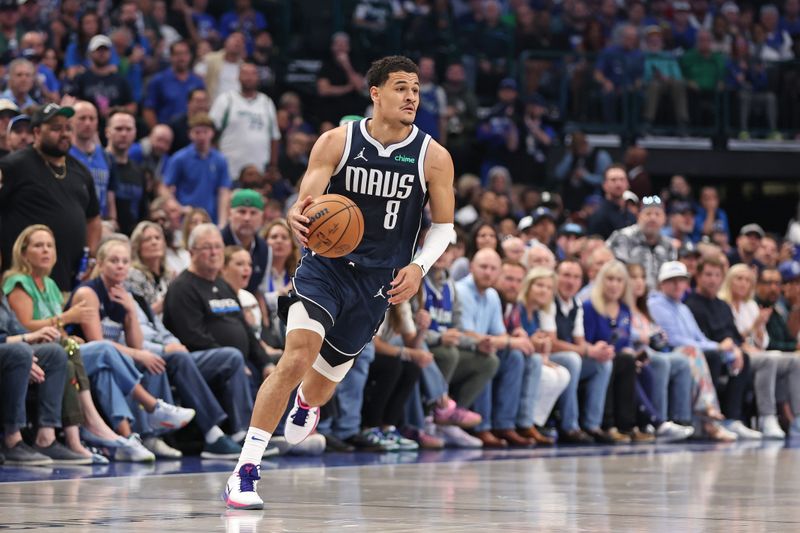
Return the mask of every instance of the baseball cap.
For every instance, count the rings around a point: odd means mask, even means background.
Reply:
[[[559,235],[570,235],[579,236],[579,237],[584,235],[584,231],[583,227],[579,224],[574,222],[568,222],[559,227]]]
[[[743,226],[739,233],[740,236],[747,235],[752,233],[756,233],[762,238],[766,235],[762,227],[758,224],[754,223],[750,223]]]
[[[694,213],[694,208],[691,203],[681,200],[676,200],[671,203],[669,209],[669,214],[680,214],[690,212]]]
[[[533,217],[531,216],[526,216],[521,219],[518,223],[517,229],[521,232],[526,230],[532,226],[533,224]]]
[[[800,262],[793,260],[788,260],[790,261],[785,261],[779,265],[778,269],[781,275],[782,281],[784,283],[792,282],[800,278]]]
[[[264,201],[262,195],[257,191],[250,189],[238,189],[232,194],[231,201],[231,208],[244,207],[252,207],[260,210],[264,210]]]
[[[639,202],[639,198],[633,191],[627,190],[625,192],[624,190],[622,197],[624,201],[628,202],[632,202],[636,204],[640,203]]]
[[[102,47],[112,48],[112,42],[108,36],[102,34],[98,34],[93,37],[90,41],[88,47],[88,52],[93,52]]]
[[[695,244],[691,242],[687,242],[678,250],[678,257],[681,258],[691,256],[700,257],[701,253]]]
[[[31,127],[39,126],[44,123],[48,122],[56,116],[60,115],[69,118],[73,116],[75,112],[72,107],[65,106],[63,107],[55,103],[50,103],[37,109],[33,114],[31,118]]]
[[[0,112],[5,111],[10,111],[15,114],[19,114],[20,110],[18,106],[12,101],[8,99],[2,98],[4,99],[0,99]]]
[[[532,214],[532,226],[537,224],[544,219],[548,219],[554,222],[556,221],[555,216],[551,210],[546,207],[538,207]]]
[[[518,90],[518,86],[516,80],[513,78],[508,77],[501,80],[499,85],[499,89],[507,89]]]
[[[7,132],[11,132],[14,128],[15,125],[22,123],[26,123],[30,126],[31,117],[25,114],[21,114],[12,118],[9,123],[7,128]]]
[[[670,261],[663,264],[659,270],[658,279],[659,283],[671,279],[681,277],[689,279],[689,275],[686,266],[682,263],[678,261]]]

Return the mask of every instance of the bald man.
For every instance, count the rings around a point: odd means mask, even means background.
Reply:
[[[477,252],[471,262],[469,275],[456,283],[457,296],[462,305],[462,326],[464,335],[474,340],[478,351],[489,357],[499,357],[500,364],[493,380],[488,383],[475,402],[474,409],[481,414],[483,421],[475,429],[475,434],[487,448],[502,448],[509,445],[524,446],[533,445],[535,441],[523,437],[515,432],[515,417],[519,406],[524,356],[533,353],[533,347],[527,335],[517,337],[507,333],[503,319],[500,296],[493,287],[501,273],[501,258],[494,249],[482,249]]]
[[[133,161],[139,164],[144,170],[148,171],[155,183],[153,185],[157,187],[163,180],[163,172],[168,160],[174,137],[172,129],[167,124],[158,124],[153,127],[148,136],[140,141],[133,144],[129,150],[128,157]]]
[[[110,183],[110,173],[109,160],[106,156],[98,136],[98,114],[94,105],[87,101],[79,101],[73,107],[76,113],[71,119],[73,130],[73,141],[69,153],[84,164],[90,170],[95,186],[95,190],[100,206],[100,214],[103,219],[116,219],[116,211],[114,199],[114,185]]]

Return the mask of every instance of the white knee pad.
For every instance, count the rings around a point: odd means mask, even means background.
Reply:
[[[308,330],[318,333],[324,340],[325,334],[325,328],[320,322],[311,318],[308,313],[303,303],[298,301],[292,304],[289,308],[287,322],[286,333],[298,329]]]
[[[319,354],[312,366],[312,368],[324,377],[333,382],[338,383],[342,381],[349,370],[353,366],[355,357],[349,360],[349,361],[336,366],[332,366]]]

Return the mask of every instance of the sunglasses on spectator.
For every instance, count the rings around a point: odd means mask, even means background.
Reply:
[[[662,206],[662,199],[658,196],[654,195],[652,196],[645,196],[642,200],[642,206],[648,207],[651,206]]]

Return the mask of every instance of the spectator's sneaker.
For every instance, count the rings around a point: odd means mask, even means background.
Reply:
[[[419,449],[419,445],[416,441],[404,437],[395,426],[388,426],[381,431],[386,439],[396,444],[396,449],[399,451],[415,451]]]
[[[420,448],[424,449],[435,450],[443,449],[445,444],[443,439],[416,428],[408,428],[403,430],[402,435],[418,443]]]
[[[359,451],[374,451],[381,452],[396,451],[398,447],[396,443],[386,438],[379,428],[368,428],[363,430],[358,434],[348,439],[347,442],[353,445]]]
[[[727,420],[722,423],[725,429],[736,435],[739,439],[758,440],[763,438],[763,434],[761,432],[748,428],[739,420]]]
[[[760,418],[759,427],[765,439],[780,440],[784,440],[786,436],[778,421],[777,416],[773,415],[769,415]]]
[[[261,479],[259,473],[260,467],[253,464],[245,464],[239,468],[239,470],[230,475],[222,495],[227,507],[231,509],[263,509],[264,505],[263,500],[257,495],[257,483]]]
[[[55,439],[52,444],[46,447],[33,446],[34,450],[39,453],[50,458],[54,464],[79,465],[83,465],[92,464],[92,457],[88,457],[73,451],[63,445]]]
[[[115,461],[134,462],[153,462],[156,458],[154,454],[144,446],[138,434],[132,433],[125,441],[125,445],[116,448],[114,455]]]
[[[217,439],[213,444],[204,444],[201,454],[201,458],[208,459],[238,459],[242,449],[242,447],[236,444],[231,438],[226,435],[223,435]]]
[[[148,437],[142,440],[143,446],[155,455],[157,459],[178,459],[182,458],[182,452],[169,446],[165,441],[157,437]]]
[[[300,443],[312,433],[316,427],[319,419],[319,408],[306,405],[300,398],[300,394],[295,394],[294,405],[287,418],[284,432],[284,436],[289,444],[295,445]]]
[[[439,407],[434,410],[434,422],[439,425],[455,425],[465,429],[470,429],[475,427],[482,421],[482,417],[477,413],[458,406],[454,400],[450,399],[445,407]]]
[[[4,448],[5,465],[28,466],[49,466],[53,464],[53,459],[38,452],[23,441],[19,441],[13,448]]]
[[[666,421],[659,426],[656,432],[656,441],[659,443],[668,443],[686,440],[694,434],[694,428],[687,426],[681,426],[670,421]]]
[[[149,414],[149,424],[154,429],[179,429],[187,425],[195,417],[195,410],[187,408],[180,407],[167,403],[158,398],[155,410]]]
[[[436,436],[441,436],[444,441],[446,447],[470,449],[483,448],[483,442],[478,438],[471,435],[457,426],[451,426],[438,426]]]

